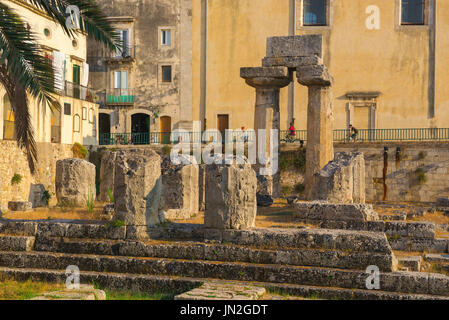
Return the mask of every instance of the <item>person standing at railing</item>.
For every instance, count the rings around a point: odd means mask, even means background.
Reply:
[[[349,133],[350,135],[350,140],[354,141],[354,143],[357,139],[358,133],[358,129],[356,129],[351,123],[349,127],[350,131]]]
[[[294,123],[292,122],[290,123],[289,132],[289,139],[290,139],[294,141],[296,136],[296,130],[294,126]]]
[[[248,142],[249,139],[248,132],[246,131],[244,126],[241,127],[242,133],[242,141],[244,142]]]

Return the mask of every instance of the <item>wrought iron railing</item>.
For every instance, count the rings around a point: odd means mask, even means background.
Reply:
[[[334,142],[344,143],[353,142],[379,142],[424,141],[449,141],[449,128],[410,128],[408,129],[359,129],[355,136],[350,130],[335,130],[333,134]],[[128,145],[133,144],[137,145],[148,144],[171,144],[178,143],[181,139],[186,141],[188,135],[189,142],[202,142],[207,143],[213,141],[218,141],[219,135],[218,131],[203,132],[190,132],[180,133],[175,140],[170,132],[132,133],[104,133],[100,135],[100,145]],[[290,131],[281,131],[280,136],[281,143],[305,143],[307,140],[307,130],[296,130],[294,137]],[[234,133],[234,141],[255,141],[255,135],[254,131],[247,131],[247,135],[243,132]]]
[[[65,81],[64,85],[64,89],[59,92],[61,94],[70,97],[86,101],[93,102],[94,102],[94,96],[93,96],[90,88],[88,87],[77,84],[67,81]]]
[[[107,48],[100,47],[88,50],[87,57],[88,55],[88,60],[99,60],[97,59],[112,61],[114,60],[133,59],[136,57],[136,46],[128,45],[116,51],[111,51]]]

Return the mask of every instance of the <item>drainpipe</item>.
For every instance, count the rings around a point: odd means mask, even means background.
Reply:
[[[288,107],[290,115],[290,119],[289,121],[295,122],[295,81],[292,81],[288,88],[289,92],[288,93]],[[296,1],[294,0],[290,0],[289,7],[289,36],[294,36],[296,33]]]
[[[202,129],[204,132],[207,128],[206,120],[207,114],[207,108],[206,104],[207,98],[207,26],[208,18],[207,20],[208,9],[208,5],[207,0],[202,0],[201,7],[201,77],[200,82],[201,80],[200,107],[200,117],[202,121]]]
[[[430,3],[429,28],[429,76],[428,99],[429,105],[428,114],[428,118],[431,119],[435,118],[436,100],[436,14],[437,10],[436,8],[437,4],[437,0],[431,0]]]

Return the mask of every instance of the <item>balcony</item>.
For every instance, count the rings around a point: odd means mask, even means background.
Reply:
[[[125,88],[127,89],[120,88],[115,89],[111,89],[102,91],[96,93],[98,99],[97,103],[99,103],[101,107],[108,106],[133,106],[135,102],[135,97],[133,89]]]
[[[127,46],[120,50],[113,52],[104,48],[96,48],[88,51],[88,58],[89,64],[93,66],[102,65],[97,62],[104,61],[108,64],[116,64],[131,63],[135,62],[136,52],[136,46]]]
[[[87,87],[67,81],[65,81],[64,88],[63,90],[59,90],[58,94],[90,102],[94,102],[94,98],[92,94],[91,89]]]

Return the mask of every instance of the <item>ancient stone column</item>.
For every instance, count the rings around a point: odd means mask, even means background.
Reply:
[[[222,230],[229,229],[244,230],[254,228],[257,212],[257,200],[256,196],[257,184],[257,179],[256,174],[250,164],[234,165],[221,165],[214,164],[206,166],[206,207],[204,221],[205,228]]]
[[[95,174],[96,175],[95,165],[85,160],[74,158],[70,158],[68,159],[58,160],[56,164],[56,175],[55,179],[56,193],[58,204],[63,205],[68,205],[82,207],[86,207],[89,201],[94,201],[96,198]]]
[[[306,178],[305,176],[306,186],[306,194],[308,198],[312,200],[315,173],[319,172],[324,166],[334,159],[333,136],[333,124],[334,120],[333,116],[332,93],[331,89],[332,83],[332,78],[324,65],[312,65],[297,67],[297,77],[300,84],[307,86],[309,95],[308,100],[307,133]]]
[[[139,239],[147,237],[147,227],[158,224],[163,221],[159,214],[162,192],[161,163],[161,158],[152,150],[147,149],[145,150],[126,150],[117,152],[115,167],[114,187],[115,209],[114,220],[119,220],[125,223],[127,233],[126,237],[130,239]]]
[[[247,84],[256,89],[255,117],[254,122],[254,129],[257,135],[257,139],[259,139],[259,129],[266,129],[266,159],[270,159],[271,155],[271,129],[278,130],[278,137],[277,142],[280,146],[280,118],[279,99],[280,89],[288,85],[291,81],[291,75],[287,67],[259,67],[255,68],[241,68],[241,77],[245,79]],[[255,167],[258,177],[259,184],[258,191],[261,194],[266,194],[275,197],[280,197],[280,174],[279,169],[272,175],[260,175],[260,161]],[[263,167],[270,169],[272,164],[270,162]]]

